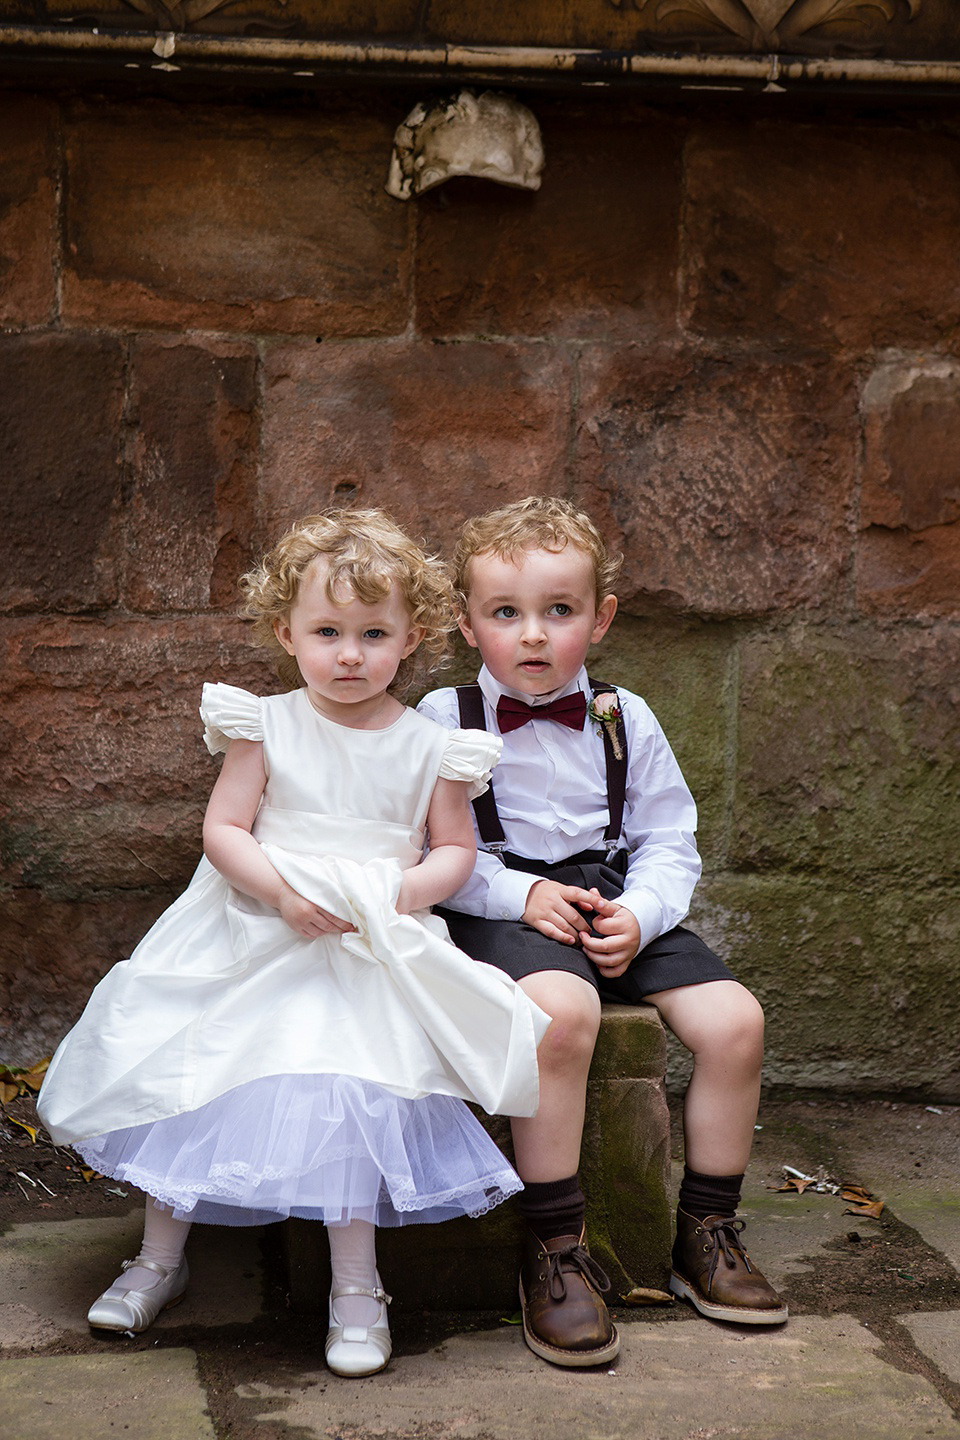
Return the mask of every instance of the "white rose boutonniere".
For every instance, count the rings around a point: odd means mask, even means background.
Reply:
[[[597,726],[598,733],[604,731],[609,736],[615,757],[619,760],[624,757],[617,732],[618,723],[622,718],[622,713],[617,694],[611,691],[604,691],[595,695],[587,707],[588,718]]]

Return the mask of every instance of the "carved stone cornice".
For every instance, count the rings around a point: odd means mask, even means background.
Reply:
[[[957,85],[960,62],[960,0],[579,0],[576,6],[557,7],[555,0],[523,0],[506,7],[501,0],[380,0],[358,31],[355,0],[88,0],[0,0],[0,65],[8,70],[18,56],[47,66],[71,55],[73,65],[132,68],[157,62],[171,69],[198,66],[207,74],[248,72],[260,79],[295,75],[297,71],[399,80],[504,83],[695,83],[717,77],[744,84],[803,84],[921,89]]]

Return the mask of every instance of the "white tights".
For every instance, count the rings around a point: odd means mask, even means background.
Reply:
[[[377,1286],[375,1243],[375,1227],[369,1222],[356,1219],[347,1224],[328,1224],[327,1229],[330,1248],[333,1289],[351,1285],[373,1290]],[[376,1322],[380,1314],[379,1302],[364,1296],[345,1296],[336,1300],[336,1319],[339,1324],[367,1326]]]
[[[148,1198],[145,1211],[144,1236],[139,1255],[169,1269],[174,1269],[179,1265],[192,1222],[175,1219],[171,1208]],[[158,1282],[157,1272],[137,1265],[124,1271],[113,1284],[116,1289],[122,1291],[150,1287]]]

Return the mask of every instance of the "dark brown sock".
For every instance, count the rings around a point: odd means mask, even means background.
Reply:
[[[526,1182],[518,1201],[520,1212],[534,1234],[542,1241],[566,1235],[580,1235],[584,1224],[585,1202],[576,1174],[565,1179],[548,1182]]]
[[[700,1174],[685,1166],[678,1199],[678,1208],[701,1221],[712,1215],[735,1216],[740,1200],[744,1176],[713,1176]]]

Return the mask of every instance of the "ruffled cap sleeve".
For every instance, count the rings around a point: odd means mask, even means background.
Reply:
[[[501,738],[477,729],[456,729],[449,732],[445,751],[439,772],[440,778],[468,783],[468,799],[473,800],[488,789],[492,771],[499,760],[504,745]]]
[[[207,683],[203,686],[200,716],[204,723],[204,742],[209,752],[213,755],[226,751],[230,739],[264,740],[260,698],[242,689],[223,683]]]

